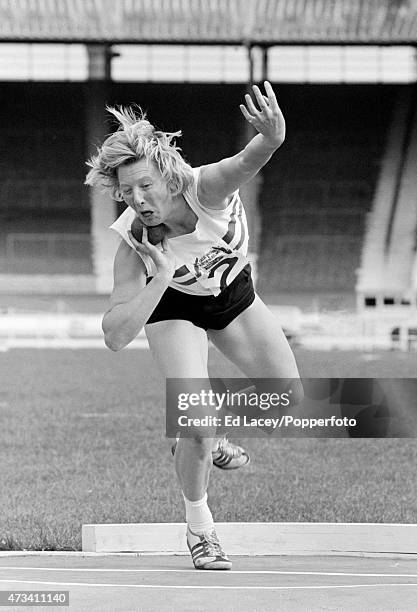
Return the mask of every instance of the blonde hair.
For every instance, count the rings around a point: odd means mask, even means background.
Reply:
[[[146,115],[140,107],[105,107],[119,122],[118,130],[106,138],[102,146],[97,149],[97,155],[91,157],[86,164],[92,168],[86,176],[85,185],[101,185],[104,191],[108,191],[113,199],[120,201],[124,198],[120,195],[117,173],[117,169],[122,165],[131,163],[144,158],[155,163],[159,169],[163,178],[167,183],[173,196],[181,194],[189,187],[193,180],[192,168],[183,158],[180,153],[181,149],[177,147],[174,139],[181,136],[181,131],[171,133],[156,130],[154,126],[146,119]]]

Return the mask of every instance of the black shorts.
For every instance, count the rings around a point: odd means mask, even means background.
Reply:
[[[148,320],[147,324],[165,320],[187,320],[204,329],[223,329],[251,304],[255,298],[250,264],[247,264],[232,282],[217,296],[206,296],[190,295],[172,288],[168,287],[162,296],[160,301]],[[147,282],[151,281],[150,277]]]

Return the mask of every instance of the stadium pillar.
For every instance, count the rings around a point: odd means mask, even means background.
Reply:
[[[96,292],[101,293],[108,293],[112,290],[113,275],[112,271],[114,256],[119,242],[116,233],[108,229],[116,218],[117,214],[116,203],[106,194],[102,193],[100,188],[89,188],[89,193],[91,216],[91,246],[93,270],[95,278]],[[108,100],[110,80],[110,64],[112,55],[108,45],[87,45],[89,73],[89,78],[86,84],[85,111],[87,150],[88,157],[96,153],[96,146],[101,144],[109,131],[106,114],[105,107]]]

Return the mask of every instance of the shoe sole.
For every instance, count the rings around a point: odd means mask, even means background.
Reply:
[[[215,562],[209,562],[200,566],[198,566],[194,565],[195,569],[200,570],[224,571],[231,570],[232,566],[232,563],[223,561],[222,562],[218,561],[213,561]]]

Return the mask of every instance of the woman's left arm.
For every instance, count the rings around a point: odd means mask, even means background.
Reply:
[[[285,139],[285,120],[276,100],[275,94],[270,83],[265,80],[265,97],[257,85],[253,85],[253,91],[258,107],[257,107],[249,94],[245,95],[246,106],[241,103],[240,108],[245,120],[259,132],[250,141],[243,150],[232,157],[202,167],[200,171],[200,178],[198,190],[200,202],[210,208],[223,208],[225,204],[225,198],[256,175],[259,170],[266,164],[276,150],[281,146]]]

